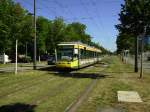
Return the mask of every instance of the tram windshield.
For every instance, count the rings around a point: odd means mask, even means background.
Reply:
[[[74,47],[72,46],[59,46],[59,48],[57,50],[57,56],[58,60],[69,61],[71,61],[73,58],[73,53]]]

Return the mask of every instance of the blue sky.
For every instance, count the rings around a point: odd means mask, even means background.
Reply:
[[[118,14],[120,11],[121,6],[120,5],[124,3],[123,0],[36,0],[37,8],[36,6],[37,14],[38,15],[43,16],[49,19],[53,19],[56,17],[60,17],[60,16],[64,18],[65,22],[69,23],[72,22],[80,22],[87,25],[87,33],[91,35],[93,37],[93,41],[98,42],[103,46],[108,49],[112,51],[115,51],[116,49],[116,39],[118,32],[115,28],[114,25],[117,25],[115,24],[119,23],[118,18]],[[14,0],[15,2],[19,2],[21,5],[22,6],[30,12],[33,13],[33,0]]]

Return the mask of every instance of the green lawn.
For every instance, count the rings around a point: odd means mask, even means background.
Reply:
[[[0,63],[0,67],[15,67],[15,63],[8,63],[4,64]],[[20,67],[29,66],[33,66],[33,65],[32,61],[31,63],[18,63],[19,68]],[[47,61],[40,61],[42,62],[37,61],[37,66],[40,65],[47,65]]]
[[[107,57],[102,61],[108,65],[108,67],[101,65],[97,64],[97,65],[82,69],[74,72],[75,77],[71,77],[72,74],[69,75],[65,74],[65,75],[60,73],[56,74],[52,73],[48,71],[36,71],[20,72],[16,75],[10,73],[0,74],[0,112],[21,112],[24,110],[23,112],[63,112],[70,104],[76,100],[85,89],[92,81],[92,77],[85,77],[92,74],[98,74],[103,75],[97,81],[94,87],[87,97],[82,103],[77,110],[77,112],[98,112],[105,108],[110,109],[124,110],[126,112],[150,112],[150,74],[144,74],[144,79],[139,79],[137,74],[133,73],[133,69],[131,65],[123,64],[117,57],[113,56],[111,57]],[[140,95],[142,97],[143,103],[119,103],[117,100],[117,90],[130,90],[137,91]],[[81,75],[80,77],[76,75]]]
[[[12,105],[13,108],[26,108],[32,112],[29,108],[34,107],[34,112],[61,112],[67,108],[80,94],[84,89],[92,80],[93,79],[87,78],[79,78],[65,77],[49,73],[48,71],[31,71],[29,72],[20,72],[20,73],[16,75],[10,73],[0,75],[0,107],[0,112],[6,112],[7,109]],[[16,110],[12,112],[17,112],[17,110]],[[4,107],[9,107],[6,109],[7,108]]]
[[[6,67],[15,66],[15,65],[10,63],[4,64],[0,63],[0,67]]]
[[[98,80],[97,83],[91,92],[88,97],[79,108],[77,112],[95,112],[107,109],[110,110],[116,110],[126,112],[150,112],[150,72],[149,74],[145,74],[143,79],[139,79],[139,74],[133,73],[133,69],[131,65],[125,64],[123,64],[117,57],[113,57],[109,58],[109,57],[104,60],[103,61],[109,64],[109,67],[103,71],[101,72],[106,75],[107,75],[105,78],[101,79]],[[136,91],[140,94],[141,97],[144,102],[142,103],[121,103],[117,101],[117,92],[118,90],[129,91],[131,90]]]

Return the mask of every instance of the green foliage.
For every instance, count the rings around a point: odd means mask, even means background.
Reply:
[[[64,39],[65,41],[65,36],[64,32],[65,28],[65,24],[62,18],[57,18],[51,22],[48,28],[48,34],[46,38],[46,43],[45,41],[48,52],[52,52],[51,53],[55,51],[53,50],[57,47],[56,46],[58,43],[63,41]]]
[[[139,35],[143,33],[145,27],[147,28],[146,33],[146,35],[149,35],[150,33],[150,4],[150,0],[125,0],[125,4],[123,5],[121,5],[121,11],[119,15],[120,16],[119,21],[120,19],[120,24],[116,25],[116,27],[120,33],[119,34],[117,38],[117,46],[118,50],[117,51],[119,52],[127,47],[132,51],[134,40]]]
[[[15,40],[18,39],[18,54],[25,54],[26,48],[27,46],[28,55],[32,57],[33,57],[33,45],[34,37],[33,18],[32,14],[25,10],[19,5],[21,4],[16,4],[11,0],[0,0],[0,35],[0,53],[6,52],[5,53],[10,55],[14,55],[15,49]],[[55,49],[57,44],[61,42],[72,41],[79,41],[89,45],[91,45],[99,48],[106,53],[106,51],[103,47],[96,43],[92,42],[91,37],[91,36],[86,33],[86,25],[82,24],[78,22],[74,22],[69,24],[66,24],[63,19],[64,18],[56,18],[53,20],[49,20],[43,17],[39,16],[36,23],[37,27],[37,33],[36,31],[37,39],[37,54],[40,55],[47,53],[54,53],[54,49]]]
[[[118,47],[117,52],[117,53],[121,53],[123,51],[121,50],[126,50],[130,49],[130,52],[133,53],[134,51],[134,43],[135,39],[132,35],[126,34],[119,34],[116,42],[117,44],[117,49]]]
[[[42,17],[38,17],[37,20],[37,41],[38,51],[39,55],[45,53],[46,47],[45,43],[47,35],[48,35],[48,31],[50,23],[50,21]]]
[[[9,46],[10,42],[8,39],[10,34],[10,28],[9,28],[11,17],[10,13],[12,8],[11,5],[13,5],[13,3],[7,0],[0,0],[0,51],[1,53],[6,51],[7,50],[7,46]]]
[[[150,51],[150,44],[146,44],[144,50],[146,51]]]

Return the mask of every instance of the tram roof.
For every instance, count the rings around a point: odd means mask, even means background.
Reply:
[[[86,49],[92,51],[101,52],[101,50],[96,48],[92,46],[90,46],[86,44],[84,44],[80,42],[60,42],[62,43],[58,44],[59,46],[64,45],[77,45],[81,48],[82,48],[86,47]]]

